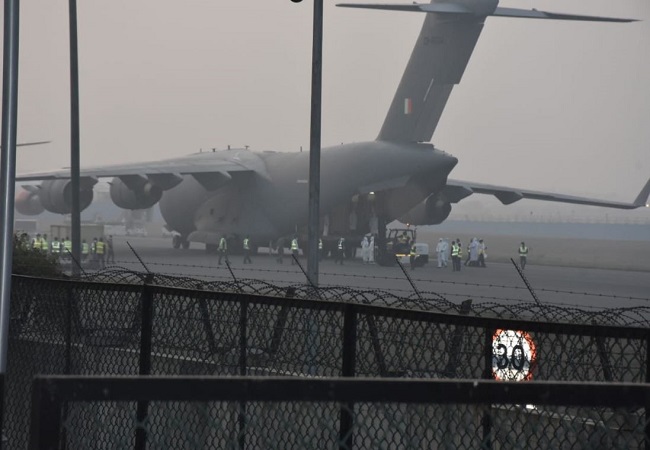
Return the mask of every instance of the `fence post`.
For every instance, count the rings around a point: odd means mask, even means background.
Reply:
[[[370,336],[373,349],[378,367],[379,372],[381,377],[388,376],[388,371],[386,363],[382,349],[380,343],[378,335],[378,331],[374,317],[366,315],[366,319],[368,326]]]
[[[342,357],[342,377],[354,377],[356,369],[357,319],[358,321],[357,306],[350,304],[346,304],[344,308],[343,340]],[[340,413],[339,444],[339,449],[344,450],[352,450],[353,446],[353,421],[354,403],[351,402],[341,406]]]
[[[30,429],[30,443],[29,448],[32,450],[58,450],[61,446],[61,429],[62,425],[61,408],[61,404],[56,397],[56,395],[47,389],[47,383],[45,380],[36,378],[32,384],[31,420]]]
[[[449,355],[448,361],[443,373],[445,377],[454,378],[457,376],[457,370],[460,358],[460,354],[462,350],[463,336],[465,333],[465,327],[457,325],[448,344],[446,353]],[[461,315],[467,316],[471,312],[472,300],[471,298],[461,303],[461,307],[459,313]]]
[[[493,379],[492,371],[493,345],[492,341],[494,334],[494,330],[487,328],[485,329],[484,346],[484,369],[482,378],[488,380]],[[491,404],[487,404],[485,408],[482,419],[483,440],[481,448],[488,450],[492,448],[492,435]]]
[[[650,404],[646,399],[645,412],[645,426],[643,430],[645,446],[646,450],[650,450]],[[650,333],[647,333],[645,340],[645,380],[646,384],[650,383]]]
[[[239,376],[247,376],[247,332],[248,310],[248,298],[242,295],[241,294],[240,307],[240,335]],[[246,402],[240,402],[238,415],[239,435],[239,449],[243,450],[245,447],[246,409]]]
[[[153,280],[153,274],[150,273],[146,276],[141,297],[141,334],[139,366],[139,375],[149,375],[151,371],[151,359],[152,337],[154,307],[153,302],[153,291],[150,284]],[[148,414],[148,401],[138,401],[136,415],[136,436],[134,449],[138,450],[142,450],[146,449],[147,433],[143,423],[146,419]]]

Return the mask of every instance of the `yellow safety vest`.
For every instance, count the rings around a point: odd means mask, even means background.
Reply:
[[[52,242],[52,253],[59,253],[60,251],[60,241],[56,240]]]
[[[41,242],[40,238],[35,238],[32,244],[32,248],[35,249],[41,249]]]
[[[41,239],[41,250],[48,251],[49,249],[49,242],[47,240],[43,239]]]
[[[410,252],[410,256],[416,256],[417,252],[416,251],[416,247],[414,246],[412,246]]]
[[[247,237],[243,242],[243,246],[244,250],[248,250],[250,249],[249,244],[249,240]]]
[[[452,249],[451,256],[458,256],[458,247],[454,242],[452,245]]]
[[[82,243],[82,254],[87,255],[89,252],[89,247],[88,243]]]
[[[342,237],[338,242],[338,248],[339,250],[343,250],[344,240]]]
[[[298,250],[298,243],[297,239],[293,239],[291,243],[291,250],[293,251]]]
[[[96,244],[96,253],[99,254],[104,254],[104,242],[100,241],[99,240]]]
[[[525,246],[519,248],[519,252],[520,256],[526,256],[528,252],[528,248]]]
[[[66,240],[64,243],[64,246],[66,250],[71,251],[72,249],[72,242],[70,240]]]
[[[227,248],[227,242],[225,238],[221,238],[221,239],[219,243],[218,249],[221,250],[226,250]]]
[[[322,250],[323,246],[322,239],[319,239],[318,249],[321,250]]]

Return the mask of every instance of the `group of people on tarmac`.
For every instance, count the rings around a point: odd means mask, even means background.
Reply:
[[[451,258],[453,271],[461,271],[461,263],[463,256],[463,248],[460,239],[451,240],[451,244],[446,238],[440,238],[436,247],[437,259],[437,268],[447,268],[450,256]],[[487,246],[483,240],[475,237],[469,243],[466,248],[466,258],[464,264],[465,266],[486,268]],[[527,262],[527,257],[529,250],[524,241],[520,243],[518,250],[521,270],[524,270]]]
[[[436,247],[437,259],[437,268],[448,267],[449,258],[451,257],[453,271],[461,271],[461,263],[463,256],[463,247],[459,238],[450,242],[445,238],[440,238]],[[487,246],[483,240],[475,237],[468,244],[466,248],[466,259],[464,263],[465,266],[486,268],[485,261],[487,257]]]
[[[48,235],[38,233],[32,238],[26,233],[21,233],[16,235],[18,240],[25,248],[31,248],[53,256],[63,262],[69,262],[72,258],[72,240],[67,236],[59,238],[58,236],[54,237],[52,241],[48,240]],[[83,238],[81,245],[81,261],[84,262],[88,261],[99,268],[104,268],[106,264],[115,262],[113,239],[112,235],[104,239],[104,237],[95,237],[90,244]]]
[[[440,238],[435,250],[437,255],[437,268],[447,268],[451,258],[453,271],[460,271],[464,254],[462,244],[459,238],[450,241],[445,238]],[[474,237],[466,246],[466,257],[464,266],[486,268],[487,246],[483,239]],[[361,256],[364,264],[375,264],[375,237],[372,233],[364,236],[361,242]],[[346,248],[346,239],[341,236],[337,241],[333,250],[334,262],[343,265]],[[218,259],[218,264],[221,265],[224,258],[229,263],[228,237],[224,234],[220,239],[217,247]],[[285,238],[280,237],[274,245],[270,244],[271,252],[275,253],[277,263],[283,264],[285,244]],[[250,238],[247,234],[242,241],[243,258],[243,264],[252,264],[251,254],[253,249]],[[290,241],[291,265],[295,264],[300,254],[300,249],[297,236],[295,234]],[[528,248],[522,241],[518,251],[520,258],[520,267],[525,270],[527,260]],[[98,243],[96,238],[93,244],[93,255],[101,255],[101,264],[104,265],[103,254],[104,247],[101,238]],[[110,236],[108,245],[109,263],[112,256],[114,262],[112,240]],[[323,242],[320,238],[318,243],[319,259],[322,259],[323,247]],[[415,253],[412,249],[411,254]]]

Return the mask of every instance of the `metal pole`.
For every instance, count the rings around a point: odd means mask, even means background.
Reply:
[[[13,232],[16,156],[17,112],[18,78],[19,9],[19,0],[5,0],[4,5],[3,85],[2,98],[2,110],[1,155],[0,164],[2,175],[1,195],[2,199],[2,216],[0,220],[0,374],[0,434],[3,427],[5,385],[9,331],[13,245]],[[0,447],[2,446],[0,435]]]
[[[3,81],[1,150],[2,154],[1,164],[2,170],[2,216],[0,228],[0,240],[1,263],[2,272],[0,281],[1,287],[0,314],[0,374],[5,374],[11,288],[12,257],[13,251],[13,232],[16,154],[17,104],[18,80],[18,58],[19,0],[5,0],[4,17]]]
[[[319,283],[318,277],[319,273],[319,252],[318,245],[320,236],[319,209],[320,185],[321,124],[322,73],[322,45],[323,23],[323,0],[314,0],[313,35],[312,64],[311,120],[310,143],[309,188],[308,235],[308,246],[307,273],[312,285],[318,287]]]
[[[69,27],[70,49],[70,79],[71,123],[71,163],[70,167],[71,173],[71,229],[72,253],[74,260],[81,261],[81,229],[80,206],[80,150],[79,127],[79,101],[78,70],[77,21],[77,11],[76,0],[69,0]],[[74,278],[79,276],[79,267],[73,264],[72,267],[72,274]]]

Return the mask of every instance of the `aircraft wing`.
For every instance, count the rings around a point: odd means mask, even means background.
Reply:
[[[456,203],[474,193],[493,195],[505,205],[511,204],[522,199],[528,199],[604,207],[623,209],[635,209],[641,207],[649,207],[648,198],[650,194],[650,179],[645,185],[641,191],[632,203],[616,202],[590,198],[572,196],[539,191],[521,189],[492,185],[454,180],[449,179],[446,186],[442,192],[445,199],[452,203]]]
[[[107,178],[118,177],[122,178],[137,177],[149,178],[155,184],[165,184],[165,181],[180,180],[182,175],[193,175],[198,179],[209,174],[221,174],[229,178],[229,173],[242,172],[257,172],[264,176],[265,170],[256,158],[251,158],[249,152],[224,151],[219,153],[206,152],[184,157],[152,162],[140,163],[111,165],[99,167],[93,167],[81,169],[80,176],[86,178]],[[70,169],[63,169],[54,171],[26,173],[17,175],[16,181],[29,181],[63,179],[70,179]]]

